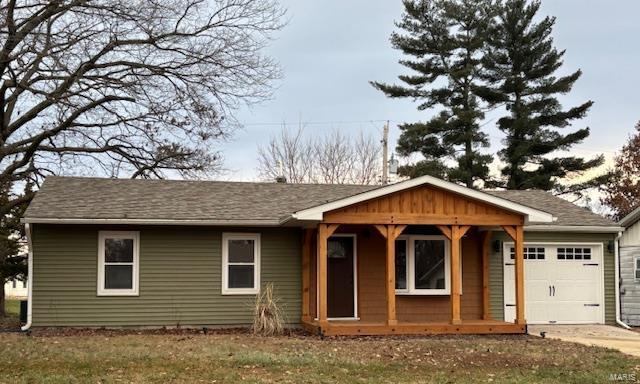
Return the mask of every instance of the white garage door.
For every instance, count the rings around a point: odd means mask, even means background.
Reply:
[[[531,324],[554,324],[604,323],[602,251],[602,244],[571,244],[525,243],[525,320]],[[505,321],[515,321],[515,292],[514,247],[513,243],[504,243],[504,283]]]

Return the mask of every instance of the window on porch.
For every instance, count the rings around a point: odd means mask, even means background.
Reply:
[[[395,260],[396,294],[421,295],[441,295],[450,293],[450,261],[449,242],[444,236],[400,236],[395,243]]]

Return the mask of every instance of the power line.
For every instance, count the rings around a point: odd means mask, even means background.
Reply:
[[[241,123],[241,125],[246,126],[271,126],[294,125],[322,125],[345,124],[358,124],[373,123],[386,122],[389,120],[383,119],[377,119],[373,120],[350,120],[342,121],[338,120],[334,121],[308,121],[288,122],[284,121],[280,122],[257,122]]]
[[[370,120],[338,120],[316,121],[305,121],[289,122],[285,121],[277,122],[254,122],[240,123],[244,126],[281,126],[285,125],[287,126],[304,125],[326,125],[349,124],[362,124],[387,123],[392,123],[397,125],[403,122],[393,120],[383,119],[372,119]],[[585,147],[580,145],[575,145],[570,148],[574,150],[581,150],[589,152],[604,153],[616,154],[619,151],[611,149],[602,149],[589,147]],[[507,137],[492,135],[486,135],[489,137],[498,140],[503,140]],[[489,124],[495,120],[495,117],[481,124],[480,127],[483,127]],[[378,126],[374,127],[380,130]]]

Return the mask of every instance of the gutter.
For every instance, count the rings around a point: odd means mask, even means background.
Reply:
[[[603,233],[616,233],[620,234],[624,229],[624,228],[617,226],[590,226],[568,225],[525,225],[524,228],[525,232],[580,232]]]
[[[627,329],[631,329],[632,328],[621,320],[621,306],[620,283],[620,276],[619,253],[619,240],[622,236],[623,232],[619,231],[615,239],[614,246],[614,253],[615,275],[615,301],[616,323],[621,326]]]
[[[188,219],[183,220],[167,219],[139,219],[117,218],[94,219],[78,218],[41,218],[30,217],[26,218],[22,218],[21,222],[27,224],[115,224],[148,225],[177,225],[200,226],[248,226],[265,227],[280,226],[280,220],[210,220]]]
[[[32,307],[33,285],[33,254],[32,237],[31,226],[28,222],[25,225],[25,230],[27,239],[28,251],[28,281],[27,316],[27,323],[23,326],[21,328],[22,331],[27,331],[31,328],[32,324]]]
[[[307,218],[302,218],[294,214],[275,220],[268,219],[262,220],[226,220],[222,219],[214,220],[184,219],[186,220],[164,219],[141,219],[119,218],[90,219],[86,218],[38,218],[34,217],[22,218],[21,222],[27,224],[65,224],[114,225],[169,225],[204,226],[273,227],[294,225],[300,225],[304,227],[310,227],[323,219],[315,220]],[[601,233],[617,233],[625,229],[619,226],[590,226],[568,225],[541,225],[524,225],[525,232],[578,232]]]

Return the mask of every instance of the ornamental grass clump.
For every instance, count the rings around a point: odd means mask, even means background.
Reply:
[[[268,283],[257,296],[254,308],[254,312],[252,330],[253,334],[265,336],[280,335],[284,332],[284,314],[279,304],[278,299],[274,298],[273,291],[273,283]]]

